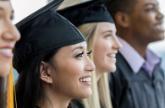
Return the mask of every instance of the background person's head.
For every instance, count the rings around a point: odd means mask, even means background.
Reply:
[[[96,0],[94,1],[90,1],[86,3],[82,3],[78,5],[67,8],[59,11],[60,14],[65,15],[63,16],[67,18],[74,24],[75,24],[84,35],[87,40],[88,49],[91,50],[92,50],[92,57],[96,66],[96,71],[101,72],[112,72],[116,70],[115,62],[116,64],[115,56],[121,46],[116,36],[116,28],[113,20],[111,16],[107,10],[103,3],[106,1],[102,0]],[[81,14],[81,15],[79,14],[80,12]]]
[[[112,14],[114,18],[117,29],[117,31],[118,35],[125,39],[129,42],[135,43],[142,46],[146,46],[151,42],[157,41],[163,39],[164,37],[163,18],[163,16],[159,8],[159,4],[157,0],[115,0],[109,0],[108,4],[107,2],[107,7]]]
[[[97,22],[95,23],[90,23],[84,24],[80,26],[79,25],[79,29],[84,35],[87,39],[88,44],[88,48],[93,50],[92,51],[93,59],[96,66],[96,72],[114,72],[116,69],[116,58],[115,58],[118,51],[121,46],[121,45],[116,36],[116,28],[114,23],[110,22]]]
[[[3,77],[7,75],[8,74],[10,69],[12,65],[12,61],[13,55],[12,51],[15,45],[16,41],[18,41],[20,39],[20,35],[15,26],[12,22],[12,20],[14,17],[14,11],[11,5],[11,4],[10,0],[0,0],[0,77]]]

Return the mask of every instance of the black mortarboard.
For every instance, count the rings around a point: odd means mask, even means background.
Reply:
[[[72,22],[74,25],[79,26],[82,24],[94,22],[114,22],[110,14],[104,4],[107,1],[105,0],[94,0],[90,1],[83,3],[73,6],[60,10],[58,12]]]
[[[14,62],[15,60],[17,64],[20,64],[26,62],[27,59],[28,61],[28,57],[32,57],[44,55],[55,49],[60,48],[65,46],[70,45],[76,44],[80,42],[85,41],[82,35],[73,24],[72,24],[66,19],[56,12],[55,10],[57,7],[63,0],[54,0],[47,5],[29,16],[21,21],[17,24],[16,25],[21,34],[22,37],[21,37],[20,41],[17,42],[14,51],[15,55]]]

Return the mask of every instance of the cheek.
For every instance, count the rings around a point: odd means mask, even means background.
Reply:
[[[137,23],[139,25],[139,28],[141,28],[142,30],[144,30],[152,27],[152,26],[154,26],[154,23],[155,23],[155,16],[152,14],[152,15],[143,15],[143,16],[139,16],[137,20],[138,21]],[[139,20],[139,21],[138,20]]]
[[[81,74],[84,70],[84,63],[80,60],[72,60],[71,62],[67,62],[66,60],[66,63],[60,68],[62,69],[68,73],[69,74],[75,76]]]
[[[113,45],[112,43],[113,41],[109,39],[107,40],[105,40],[100,43],[102,44],[96,44],[93,52],[94,59],[94,63],[95,63],[97,69],[103,71],[111,71],[115,70],[115,65],[112,61],[111,58],[108,57],[108,53],[109,54],[113,51],[112,47]]]
[[[0,22],[0,33],[3,31],[4,27],[4,21],[2,19]]]
[[[9,30],[10,31],[8,26],[7,25],[7,21],[4,20],[7,20],[3,18],[1,19],[0,20],[0,35],[3,35],[1,34],[7,31],[5,30]]]
[[[110,53],[111,48],[110,41],[106,40],[103,40],[95,44],[95,46],[93,48],[93,55],[97,58],[103,58],[109,51]]]
[[[67,62],[66,61],[66,65],[61,67],[60,68],[56,75],[55,79],[54,83],[55,81],[54,87],[56,92],[60,93],[71,98],[85,97],[89,96],[90,93],[91,95],[91,90],[88,90],[89,88],[88,89],[84,88],[83,87],[79,80],[79,79],[82,75],[84,72],[83,68],[81,67],[84,67],[79,65],[81,64],[73,63],[72,64]]]
[[[71,64],[65,63],[67,64],[59,67],[56,68],[58,69],[54,72],[56,72],[55,76],[54,80],[55,78],[55,83],[56,83],[59,84],[57,83],[63,84],[67,83],[68,84],[74,81],[78,78],[79,74],[80,74],[79,69],[78,70],[76,66],[73,67]]]
[[[76,80],[77,82],[80,76],[83,72],[83,66],[81,62],[75,62],[77,61],[69,62],[66,61],[65,64],[59,64],[61,65],[57,67],[56,78],[57,80],[58,78],[61,82],[58,83],[64,83],[62,84],[69,83],[76,83]]]
[[[104,42],[96,44],[94,48],[93,47],[93,52],[94,62],[97,67],[99,66],[97,65],[103,64],[104,60],[106,57],[108,51],[108,47],[106,43]]]
[[[100,62],[100,61],[104,55],[104,49],[102,45],[103,44],[98,44],[100,43],[96,44],[95,45],[93,49],[93,53],[94,61],[96,62]]]

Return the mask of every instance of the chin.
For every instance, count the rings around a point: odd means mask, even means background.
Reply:
[[[160,41],[164,39],[165,37],[165,32],[161,32],[159,33],[155,33],[154,37],[153,35],[154,39],[153,37],[152,42]],[[154,33],[153,32],[153,34],[154,34]],[[155,38],[155,36],[156,36],[156,37]]]
[[[113,67],[112,65],[110,69],[109,67],[109,72],[115,72],[116,70],[116,66],[114,65]]]
[[[92,95],[92,90],[91,89],[89,90],[83,90],[79,96],[78,95],[78,99],[82,99],[87,98]]]
[[[8,75],[10,70],[10,64],[8,64],[0,63],[0,77],[4,77]]]
[[[165,32],[163,33],[159,36],[160,38],[158,39],[163,40],[165,37]]]

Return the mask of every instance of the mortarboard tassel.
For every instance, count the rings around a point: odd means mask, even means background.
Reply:
[[[7,108],[14,108],[14,86],[13,73],[13,69],[12,64],[10,70],[8,77],[7,86]]]

